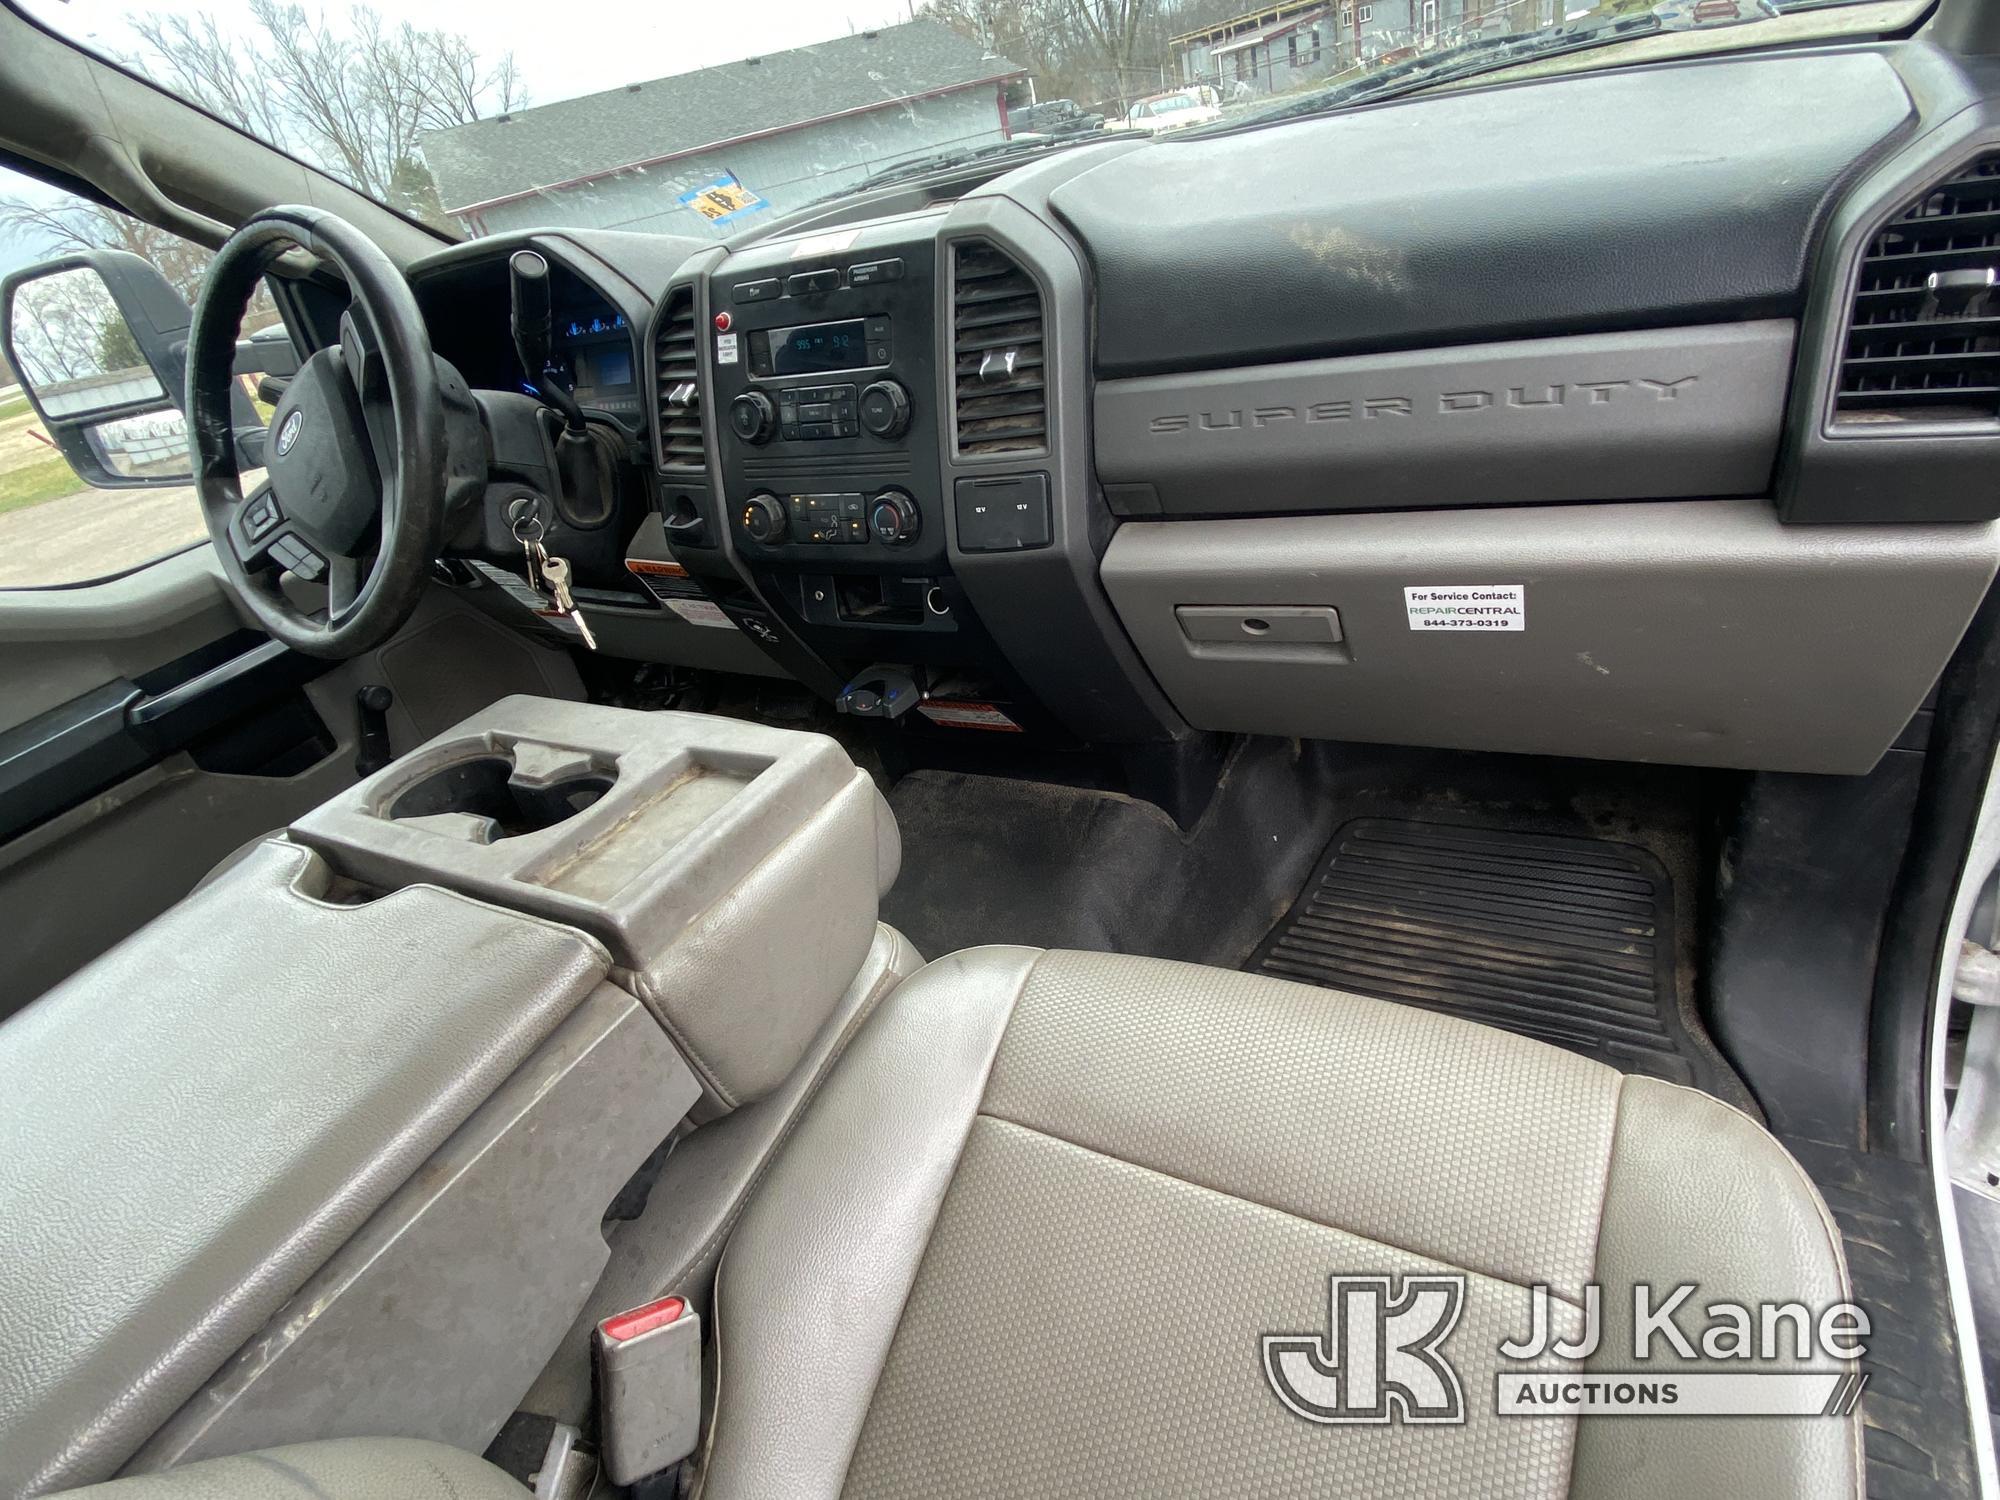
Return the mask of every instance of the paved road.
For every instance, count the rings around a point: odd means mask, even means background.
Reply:
[[[119,573],[205,538],[206,532],[192,487],[112,491],[88,490],[0,515],[0,587],[77,582]]]

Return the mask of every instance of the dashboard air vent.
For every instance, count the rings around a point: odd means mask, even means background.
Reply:
[[[954,252],[953,298],[954,418],[959,455],[1032,454],[1047,450],[1047,415],[1044,373],[1043,308],[1039,290],[1029,274],[998,248],[982,240],[957,243]]]
[[[698,352],[692,287],[671,290],[656,333],[655,365],[662,467],[703,468],[706,462],[699,401]]]
[[[1836,420],[1844,424],[1993,419],[2000,414],[2000,153],[1989,153],[1937,187],[1875,235],[1864,254],[1837,384]]]

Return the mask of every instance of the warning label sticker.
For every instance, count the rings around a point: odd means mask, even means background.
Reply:
[[[1020,726],[1000,709],[991,703],[935,699],[917,704],[918,712],[941,726],[1011,733],[1023,732]]]
[[[739,345],[739,334],[733,333],[718,334],[716,341],[716,360],[719,365],[733,365],[739,363],[740,354]]]
[[[1414,631],[1520,631],[1525,629],[1525,585],[1461,585],[1406,587],[1404,591],[1409,628]]]
[[[688,623],[709,628],[736,629],[735,624],[719,606],[707,600],[673,598],[662,601],[670,611]]]

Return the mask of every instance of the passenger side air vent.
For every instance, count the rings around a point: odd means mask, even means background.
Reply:
[[[704,468],[706,463],[699,396],[698,348],[692,288],[684,287],[672,290],[657,327],[655,357],[656,389],[659,415],[660,461],[662,468]]]
[[[1023,268],[989,242],[969,241],[955,245],[953,271],[954,416],[957,452],[963,456],[1042,453],[1048,447],[1042,300],[1035,282]]]
[[[1863,258],[1838,379],[1835,420],[1843,424],[1993,419],[2000,414],[2000,153],[1991,153],[1939,186],[1873,237]]]

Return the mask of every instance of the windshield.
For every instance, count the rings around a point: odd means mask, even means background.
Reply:
[[[1537,58],[1592,49],[1585,66],[1621,56],[1751,45],[1874,27],[1919,2],[1798,5],[1791,0],[1606,0],[1587,8],[1551,0],[1285,0],[1248,9],[1241,0],[711,0],[603,0],[580,26],[573,12],[523,0],[391,0],[383,5],[305,7],[280,0],[16,0],[46,26],[114,59],[229,122],[451,236],[475,236],[542,225],[587,226],[725,239],[812,204],[871,186],[1077,144],[1116,130],[1167,138],[1358,103]],[[0,202],[0,217],[34,207]]]

